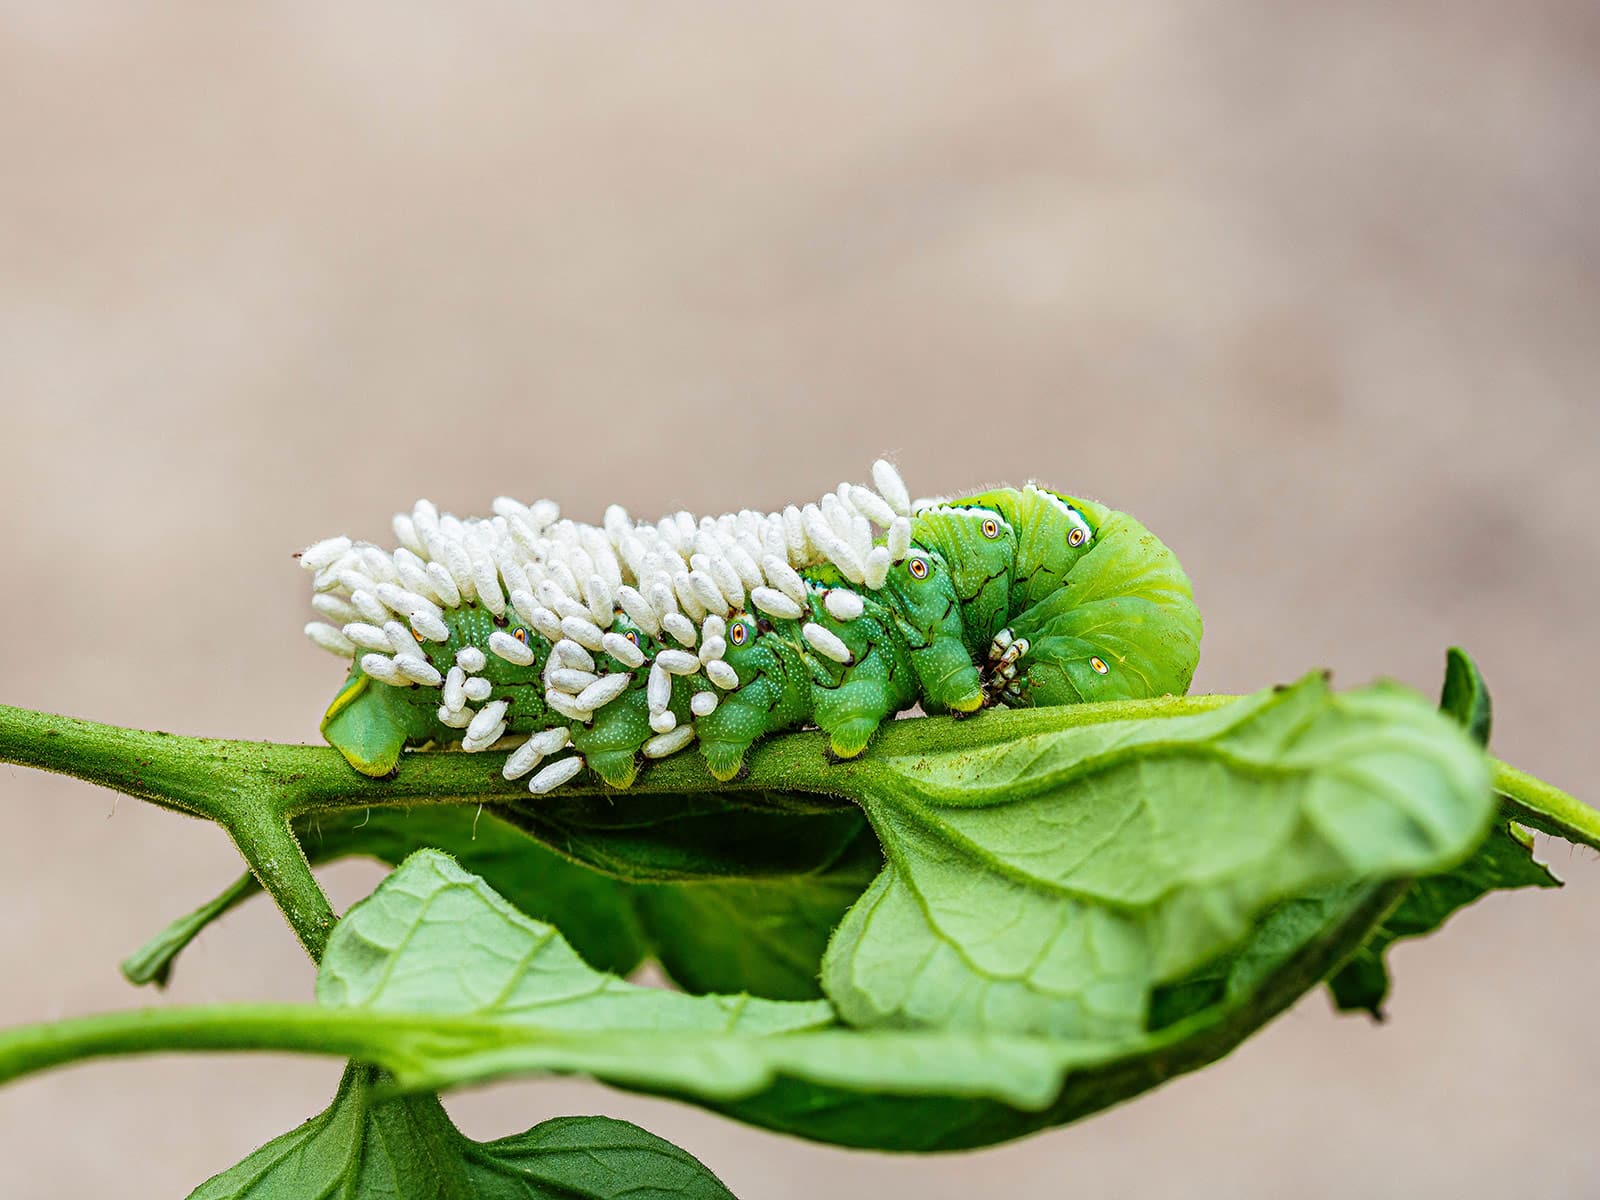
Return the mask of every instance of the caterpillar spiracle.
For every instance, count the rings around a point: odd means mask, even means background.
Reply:
[[[456,743],[468,752],[515,741],[503,773],[546,793],[589,768],[612,788],[629,787],[643,759],[667,757],[696,743],[711,772],[722,781],[736,777],[751,746],[766,735],[814,724],[826,732],[837,757],[860,755],[882,722],[919,703],[929,713],[969,714],[986,706],[1055,705],[1186,692],[1197,663],[1202,627],[1189,582],[1173,553],[1132,516],[1034,484],[913,503],[896,468],[882,460],[872,466],[873,488],[846,483],[810,505],[698,518],[682,511],[648,524],[612,505],[599,527],[561,518],[555,503],[497,499],[490,518],[454,518],[424,500],[394,519],[397,550],[331,537],[304,550],[299,559],[314,576],[313,604],[326,619],[305,626],[312,642],[351,661],[350,675],[323,717],[322,732],[356,770],[377,777],[395,770],[404,748]]]

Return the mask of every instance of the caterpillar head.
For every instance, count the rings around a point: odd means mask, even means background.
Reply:
[[[934,712],[948,709],[963,712],[977,711],[983,701],[980,677],[965,644],[963,618],[952,575],[942,555],[914,544],[906,559],[890,569],[884,586],[898,602],[894,606],[896,621],[911,650],[913,664],[923,688],[925,707]]]
[[[959,594],[975,594],[981,581],[1001,572],[1008,572],[1016,551],[1017,532],[1000,509],[962,502],[950,502],[918,511],[911,527],[916,544],[936,549],[952,570]],[[971,582],[963,586],[963,577],[970,577]]]
[[[937,551],[950,569],[956,593],[962,605],[966,644],[970,656],[977,656],[1006,622],[1009,615],[1010,589],[1018,539],[1017,531],[1000,508],[953,501],[920,510],[912,522],[912,536],[917,544]]]
[[[1012,573],[1011,613],[1015,614],[1040,601],[1060,587],[1075,565],[1104,541],[1103,527],[1112,510],[1095,502],[1067,496],[1029,482],[1022,489],[1003,488],[968,496],[957,503],[970,509],[985,508],[1001,514],[1016,539]]]

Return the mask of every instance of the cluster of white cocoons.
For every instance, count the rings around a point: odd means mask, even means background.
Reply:
[[[342,657],[359,657],[364,672],[385,684],[440,688],[439,721],[462,732],[463,750],[485,750],[505,736],[507,701],[492,701],[484,650],[464,648],[446,675],[429,663],[418,643],[448,641],[444,611],[477,602],[499,618],[511,612],[551,646],[543,677],[547,706],[580,723],[628,689],[635,672],[646,669],[652,738],[643,747],[649,757],[665,757],[694,740],[692,723],[680,727],[669,707],[673,676],[701,674],[720,692],[738,687],[737,673],[725,660],[727,617],[753,610],[786,621],[809,618],[818,595],[797,571],[830,563],[849,581],[872,591],[883,588],[890,567],[909,555],[913,503],[895,466],[881,459],[872,468],[874,489],[846,482],[814,503],[770,513],[747,510],[709,518],[678,512],[652,523],[635,521],[619,505],[608,508],[599,527],[562,518],[555,502],[496,499],[491,518],[456,518],[423,499],[392,522],[399,547],[391,551],[340,536],[318,542],[301,553],[301,564],[314,574],[313,606],[326,618],[304,629],[314,643]],[[534,734],[507,758],[505,777],[520,778],[569,745],[565,727]],[[549,791],[581,771],[582,759],[572,754],[544,765],[529,782],[533,792]],[[835,633],[807,619],[801,633],[816,654],[848,663],[851,652]],[[488,652],[515,665],[531,665],[537,657],[529,645],[501,629],[489,636]],[[819,597],[830,618],[846,623],[864,612],[860,596],[846,589],[823,589]],[[653,659],[626,638],[609,630],[619,610],[664,646]],[[698,718],[715,711],[718,691],[696,694],[690,708]],[[626,669],[607,672],[596,661],[604,653]]]

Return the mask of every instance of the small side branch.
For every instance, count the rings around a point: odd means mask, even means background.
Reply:
[[[264,797],[261,803],[241,806],[222,821],[258,883],[272,898],[313,962],[320,961],[336,918],[329,901],[315,878],[305,853],[284,819]]]

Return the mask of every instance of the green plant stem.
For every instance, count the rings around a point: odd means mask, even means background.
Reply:
[[[1490,759],[1494,789],[1514,807],[1517,820],[1540,830],[1600,850],[1600,813],[1555,787],[1497,759]]]
[[[358,774],[330,747],[201,738],[129,729],[0,705],[0,761],[36,767],[90,781],[175,810],[225,823],[241,809],[267,809],[283,817],[367,807],[476,803],[526,797],[525,785],[502,778],[503,754],[408,753],[394,778],[375,779]],[[825,798],[849,794],[852,764],[830,761],[823,733],[803,732],[767,739],[750,753],[747,772],[731,783],[718,783],[696,754],[679,754],[645,768],[636,790],[664,792],[795,791]],[[1118,720],[1174,716],[1210,711],[1237,699],[1226,695],[1202,695],[1031,710],[991,710],[962,722],[963,738],[974,745],[1023,737],[1033,733]],[[948,736],[950,717],[904,719],[887,725],[874,743],[873,757],[915,754],[938,748]],[[599,783],[575,781],[562,789],[563,796],[607,793]]]
[[[0,1085],[20,1076],[88,1058],[177,1051],[211,1051],[282,1050],[342,1056],[388,1065],[407,1065],[394,1051],[406,1037],[422,1035],[432,1051],[464,1052],[487,1049],[508,1040],[506,1033],[489,1023],[406,1015],[394,1016],[361,1009],[311,1009],[304,1005],[263,1004],[149,1008],[77,1018],[0,1030]]]
[[[217,820],[222,812],[222,793],[241,775],[231,762],[248,744],[141,731],[0,705],[0,760],[72,776],[190,815]]]
[[[319,962],[336,918],[328,899],[315,878],[303,849],[293,834],[285,817],[274,811],[270,802],[239,805],[222,821],[262,889],[271,896],[314,963]]]
[[[0,705],[0,760],[66,774],[132,795],[169,809],[215,821],[229,831],[262,887],[271,894],[312,958],[318,958],[335,917],[287,823],[296,816],[365,807],[489,803],[527,796],[523,785],[502,778],[503,754],[419,753],[407,755],[394,778],[373,779],[358,774],[330,747],[202,738],[134,730]],[[802,732],[767,739],[750,753],[747,772],[731,783],[718,783],[696,754],[681,754],[646,768],[633,792],[642,799],[651,793],[772,792],[815,808],[842,807],[859,794],[869,763],[830,761],[822,733]],[[1198,695],[1045,709],[988,711],[962,722],[962,739],[973,745],[1023,738],[1037,732],[1123,720],[1181,716],[1213,710],[1238,698],[1225,695]],[[1502,763],[1494,762],[1496,788],[1524,810],[1530,823],[1600,846],[1600,816],[1557,789]],[[941,748],[949,736],[951,717],[893,721],[877,736],[870,759],[914,755]],[[599,784],[574,781],[563,795],[606,794]]]
[[[313,961],[319,961],[335,916],[288,824],[296,816],[354,808],[435,803],[489,803],[527,794],[523,785],[502,778],[502,754],[425,753],[409,755],[393,779],[372,779],[354,772],[332,748],[200,738],[134,730],[0,705],[0,760],[70,775],[126,793],[176,811],[213,820],[228,831],[261,887],[270,894]],[[647,769],[635,793],[692,793],[710,790],[780,792],[798,806],[828,808],[848,804],[857,768],[829,761],[823,734],[796,734],[768,740],[750,754],[748,771],[730,785],[717,783],[697,754],[681,754]],[[1191,697],[1031,711],[994,711],[965,722],[964,733],[979,742],[1026,736],[1030,731],[1141,716],[1174,715],[1217,707],[1230,697]],[[949,718],[893,722],[879,738],[879,755],[914,754],[933,749],[948,735]],[[602,793],[597,783],[568,787],[567,794]]]

